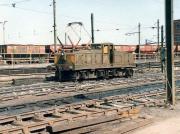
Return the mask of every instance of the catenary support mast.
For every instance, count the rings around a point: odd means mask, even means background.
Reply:
[[[54,32],[54,51],[56,54],[57,48],[56,50],[57,44],[57,36],[56,23],[56,0],[53,0],[53,14],[54,26],[53,24]]]
[[[173,0],[165,0],[165,14],[166,18],[165,16],[166,26],[166,46],[167,50],[166,54],[167,58],[166,70],[167,76],[166,85],[167,85],[166,89],[167,87],[167,102],[172,105],[175,105],[175,89],[174,66],[174,54],[173,50],[174,42],[174,31],[173,22],[174,24],[173,19]]]
[[[91,33],[92,43],[94,43],[94,15],[95,14],[91,13]]]

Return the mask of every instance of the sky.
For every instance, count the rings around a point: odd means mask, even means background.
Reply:
[[[127,36],[127,32],[128,33],[138,32],[138,23],[141,23],[141,43],[143,44],[146,39],[152,41],[157,41],[157,29],[152,29],[151,27],[157,27],[157,19],[161,20],[160,21],[160,25],[164,25],[165,16],[164,15],[164,0],[56,0],[57,6],[57,30],[58,36],[62,42],[65,42],[65,31],[69,36],[74,44],[78,43],[79,37],[81,37],[81,43],[88,43],[90,40],[91,27],[90,18],[90,14],[93,13],[94,14],[95,36],[95,42],[111,42],[115,44],[138,44],[138,37],[137,33],[133,34]],[[7,44],[12,44],[16,43],[23,44],[53,44],[53,17],[52,0],[0,0],[0,22],[4,21],[8,21],[5,25],[5,40]],[[174,0],[174,19],[180,19],[180,0]],[[78,25],[74,25],[71,27],[67,27],[67,24],[71,22],[82,22],[84,27],[84,28]],[[2,24],[0,24],[0,44],[3,44],[3,31]],[[11,5],[12,3],[16,3],[16,7],[14,9]],[[70,43],[69,41],[66,42]]]

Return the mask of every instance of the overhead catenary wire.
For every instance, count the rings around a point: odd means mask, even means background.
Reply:
[[[6,3],[0,4],[0,6],[4,6],[10,8],[18,9],[31,12],[43,14],[52,15],[53,13],[54,12],[43,11],[27,8],[26,8],[18,6],[17,5],[18,3],[28,2],[29,1],[33,1],[31,0],[22,0],[20,1],[13,2],[9,3]],[[68,18],[83,19],[79,17],[74,17],[66,15],[62,15],[61,13],[61,16]],[[16,5],[16,6],[12,6],[12,4],[16,4]]]
[[[21,3],[29,1],[32,1],[30,0],[23,0],[14,2],[15,3]]]
[[[8,3],[4,3],[4,6],[9,7],[16,9],[27,11],[37,13],[43,14],[52,15],[52,12],[36,10],[35,9],[25,8],[20,5],[19,4],[22,3],[22,4],[33,0],[20,0],[18,1],[11,1],[13,2],[9,4]],[[118,25],[121,25],[115,22],[111,22],[107,20],[96,20],[96,22],[103,22],[105,24],[114,24],[112,23],[116,24],[115,27],[115,28],[106,29],[102,28],[101,29],[99,28],[95,31],[100,32],[112,31],[117,31],[119,35],[119,33],[124,33],[125,30],[127,30],[127,31],[133,27],[128,26],[130,27],[126,26],[118,27]],[[83,19],[80,17],[75,17],[59,14],[63,17],[72,18],[70,19],[74,18],[79,19],[79,18]],[[147,29],[152,27],[150,26],[146,26],[148,27],[141,27],[141,29]],[[15,3],[17,4],[15,7],[12,7],[12,3]],[[1,3],[0,6],[2,5]],[[117,28],[116,26],[117,24]]]
[[[20,1],[16,1],[9,3],[0,4],[0,6],[9,6],[16,7],[16,4],[18,4],[30,1],[32,0],[22,0]]]
[[[21,7],[16,5],[17,6],[13,7],[12,4],[0,4],[0,6],[4,6],[5,7],[17,9],[25,11],[30,12],[41,14],[44,14],[52,16],[53,12],[43,11],[33,9]],[[57,14],[63,16],[61,17],[69,18],[73,19],[71,18],[77,19],[81,19],[83,18],[71,16],[60,14],[57,12]]]
[[[30,11],[31,12],[43,14],[52,15],[52,12],[50,12],[42,11],[33,9],[18,7],[20,6],[16,6],[12,8],[23,10],[26,11]],[[100,28],[102,29],[98,28],[94,31],[100,32],[101,31],[117,31],[124,30],[132,28],[130,27],[124,26],[126,27],[119,27],[111,29],[106,29]],[[61,16],[69,18],[73,18],[80,19],[79,17],[73,17],[75,16],[71,17],[73,16],[62,15],[61,13]],[[106,21],[102,20],[104,21],[100,20],[102,21],[97,20],[96,22],[102,22],[106,24],[107,23],[112,24],[114,24],[107,21]],[[11,4],[0,4],[0,6],[12,7]],[[32,1],[30,0],[24,0],[15,2],[13,3],[20,3],[28,1]],[[153,28],[150,26],[145,26],[147,27],[142,27],[142,29],[149,28]],[[113,23],[116,24],[118,23]],[[136,26],[135,29],[137,28]]]
[[[22,10],[26,11],[30,11],[31,12],[43,14],[52,15],[52,12],[36,10],[34,9],[24,8],[16,5],[14,8],[12,5],[12,3],[8,4],[7,3],[5,4],[0,4],[0,6],[4,6],[13,8]],[[117,31],[125,29],[129,29],[130,25],[129,27],[125,26],[123,27],[117,28],[119,27],[112,29],[96,29],[96,31],[115,31],[115,30]],[[102,22],[106,24],[112,24],[121,25],[119,24],[110,22],[103,20],[96,20],[96,22]],[[74,17],[71,16],[59,14],[62,16],[68,18],[83,19],[79,17],[76,17],[72,16]],[[30,1],[32,0],[20,0],[22,1],[13,2],[16,4]],[[149,27],[142,27],[142,29],[145,28],[151,28]]]

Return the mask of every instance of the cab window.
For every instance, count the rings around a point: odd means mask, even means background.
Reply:
[[[91,47],[93,49],[102,49],[102,44],[92,44]]]

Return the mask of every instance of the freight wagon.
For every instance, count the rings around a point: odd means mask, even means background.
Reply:
[[[4,45],[1,45],[0,48],[0,54],[5,62],[9,64],[16,63],[14,64],[23,63],[37,63],[44,62],[49,63],[47,62],[53,63],[54,61],[54,45],[40,45],[28,44],[24,45],[20,44],[8,44]],[[65,46],[64,47],[64,51],[68,51],[72,49],[72,47],[71,45],[67,45]],[[57,46],[57,52],[62,50],[61,46],[58,43]],[[83,46],[75,46],[75,49],[82,49],[85,47]]]
[[[16,44],[10,44],[6,45],[2,45],[2,53],[11,54],[44,54],[45,52],[45,46],[43,45],[36,45],[30,44],[26,45]]]
[[[55,54],[55,61],[56,71],[55,76],[59,81],[74,80],[79,80],[93,78],[100,78],[117,77],[123,75],[127,77],[129,77],[133,76],[134,60],[134,55],[130,53],[117,51],[114,49],[114,45],[109,43],[104,43],[102,44],[91,44],[91,45],[90,49],[86,49],[86,50],[81,49],[78,51],[72,49],[72,51],[70,52],[66,52],[62,51],[61,53]]]
[[[136,48],[137,50],[137,45],[115,45],[114,48],[115,46],[115,50],[122,52],[127,52],[131,53],[135,52]]]
[[[158,45],[140,45],[140,47],[139,48],[141,53],[146,54],[152,54],[158,51]],[[139,50],[138,49],[138,51],[139,51]]]
[[[137,45],[115,45],[115,49],[118,51],[123,52],[127,52],[131,53],[135,52],[138,53],[140,48],[140,52],[144,54],[151,54],[156,53],[158,49],[158,45],[156,44],[146,44],[144,45],[140,45],[140,47]],[[176,52],[180,52],[179,48],[178,48],[180,45],[177,44],[173,46],[173,51]]]
[[[176,46],[176,52],[179,53],[180,53],[180,44]]]
[[[30,63],[37,62],[35,63],[43,62],[47,62],[42,60],[46,60],[47,56],[47,54],[45,52],[45,46],[43,45],[35,45],[29,44],[25,45],[17,44],[9,44],[7,45],[3,45],[1,46],[1,50],[3,58],[3,60],[5,60],[8,64],[15,63],[15,64],[20,63],[28,63],[32,62]]]

